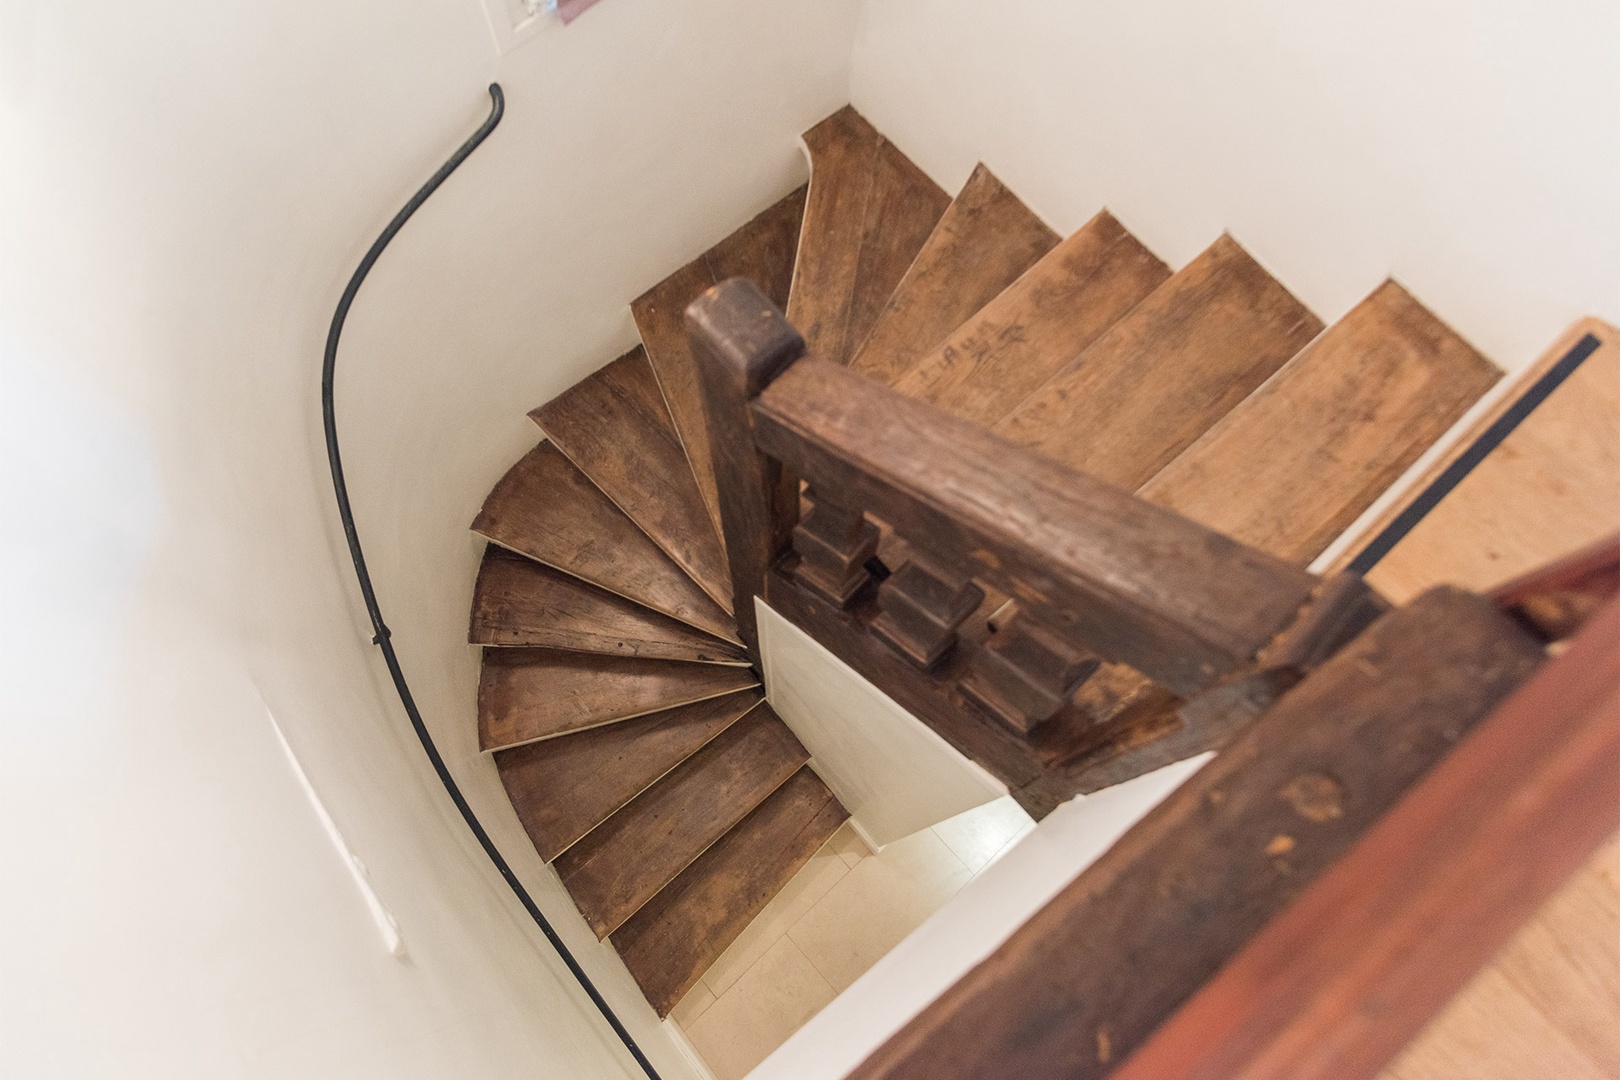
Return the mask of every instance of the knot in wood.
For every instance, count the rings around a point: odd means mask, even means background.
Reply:
[[[1343,817],[1344,788],[1338,781],[1324,773],[1308,772],[1297,776],[1279,791],[1278,795],[1301,817],[1313,823],[1322,823]]]

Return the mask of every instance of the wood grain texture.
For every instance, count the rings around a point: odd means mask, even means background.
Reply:
[[[1058,243],[1059,237],[980,163],[944,213],[879,314],[875,325],[851,360],[852,369],[891,385]]]
[[[708,430],[696,368],[685,331],[685,307],[717,282],[739,275],[753,281],[779,308],[786,305],[807,188],[801,186],[632,302],[631,311],[647,355],[688,458],[717,534],[721,531],[719,504]]]
[[[1104,210],[1043,257],[895,384],[901,391],[988,427],[996,424],[1170,277],[1170,270]]]
[[[796,772],[810,756],[768,705],[760,704],[564,852],[554,864],[575,903],[599,938],[609,935]]]
[[[1322,330],[1322,323],[1227,235],[1164,283],[1000,423],[995,430],[1083,472],[1134,491],[1274,373]]]
[[[1191,1080],[1195,1077],[1241,1076],[1249,1080],[1370,1080],[1517,928],[1583,864],[1620,823],[1614,780],[1620,769],[1620,602],[1598,615],[1573,645],[1498,707],[1358,842],[1171,1019],[1119,1074],[1119,1080]],[[1523,1075],[1572,1075],[1535,1068]]]
[[[731,609],[731,582],[724,551],[644,350],[639,346],[529,414],[557,448],[599,488],[728,613]]]
[[[488,751],[539,740],[719,696],[758,685],[758,678],[750,668],[611,656],[537,648],[484,649],[478,696],[480,749]]]
[[[534,646],[614,655],[747,666],[748,661],[742,649],[531,559],[492,544],[487,547],[475,585],[469,643],[496,646]]]
[[[613,944],[655,1011],[664,1017],[769,902],[831,837],[849,814],[808,765],[797,772],[611,935]]]
[[[739,642],[735,625],[729,616],[550,442],[542,442],[511,468],[493,488],[471,528],[497,544],[725,640]]]
[[[1352,523],[1501,376],[1498,370],[1394,281],[1387,281],[1142,487],[1139,494],[1235,538],[1300,564],[1307,564]]]
[[[1541,663],[1541,649],[1486,600],[1443,588],[1388,616],[1281,699],[1002,945],[851,1074],[855,1078],[1001,1078],[1085,1080],[1105,1076],[1321,872],[1339,858],[1382,814]]]
[[[816,355],[845,364],[876,322],[881,310],[949,204],[951,199],[853,109],[847,106],[807,131],[802,138],[811,158],[811,176],[787,313]]]
[[[764,699],[759,690],[748,690],[494,753],[494,759],[509,798],[540,856],[548,862],[667,773]]]
[[[1620,332],[1593,318],[1574,326],[1527,375],[1531,378],[1560,358],[1581,335],[1592,333],[1604,343],[1384,557],[1367,575],[1369,581],[1397,601],[1442,580],[1483,591],[1620,530]],[[1495,418],[1496,412],[1486,415],[1461,443],[1465,447]],[[1415,496],[1445,464],[1444,460],[1415,486]]]

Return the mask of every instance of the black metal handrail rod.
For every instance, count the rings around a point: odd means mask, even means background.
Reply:
[[[334,376],[338,345],[346,318],[360,287],[385,248],[415,212],[493,131],[504,115],[504,95],[498,83],[490,83],[491,112],[483,123],[404,205],[369,248],[347,284],[334,313],[325,346],[321,392],[326,447],[337,506],[357,578],[374,634],[405,712],[440,781],[488,857],[606,1021],[650,1080],[659,1080],[658,1073],[502,856],[465,798],[446,765],[417,708],[392,643],[368,572],[352,512],[339,451],[334,398]]]

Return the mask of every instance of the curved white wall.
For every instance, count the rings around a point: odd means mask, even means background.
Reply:
[[[1483,0],[1384,0],[1301,4],[1264,0],[1211,4],[1179,0],[1003,0],[867,0],[852,66],[852,102],[942,184],[954,191],[981,158],[1060,231],[1072,230],[1105,204],[1173,267],[1183,264],[1227,229],[1325,319],[1332,321],[1392,273],[1496,362],[1511,370],[1527,363],[1577,316],[1620,318],[1620,6],[1609,0]]]
[[[411,737],[368,636],[331,505],[319,425],[318,363],[331,307],[361,252],[405,197],[485,115],[484,84],[499,76],[509,93],[508,120],[390,248],[356,306],[340,365],[339,402],[350,480],[375,577],[418,698],[457,774],[522,875],[670,1077],[690,1075],[608,948],[597,945],[523,837],[473,736],[474,652],[461,641],[477,551],[465,528],[490,484],[537,437],[523,413],[634,341],[624,302],[802,179],[796,133],[845,101],[856,0],[613,0],[499,58],[479,0],[80,5],[0,0],[0,449],[0,578],[6,619],[0,713],[0,1074],[33,1077],[621,1077],[634,1070],[466,833]],[[276,743],[267,704],[404,937],[406,958],[392,957]]]

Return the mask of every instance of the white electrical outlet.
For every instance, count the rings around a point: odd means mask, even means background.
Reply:
[[[555,0],[484,0],[485,9],[499,54],[506,54],[550,27],[555,28],[561,25],[555,13]]]

